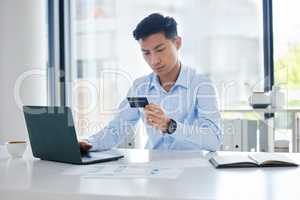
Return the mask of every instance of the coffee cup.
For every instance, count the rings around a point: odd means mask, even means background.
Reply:
[[[13,158],[22,157],[25,151],[27,146],[27,142],[22,140],[18,141],[10,141],[6,142],[6,148],[8,152]]]

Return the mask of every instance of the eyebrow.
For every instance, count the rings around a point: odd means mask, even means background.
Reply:
[[[152,49],[156,50],[163,46],[165,44],[162,43],[160,44],[159,44]],[[148,52],[150,50],[142,49],[143,52]]]

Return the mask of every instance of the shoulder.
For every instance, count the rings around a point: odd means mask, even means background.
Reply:
[[[150,74],[142,76],[134,80],[133,85],[133,87],[138,87],[142,85],[148,85],[150,83],[151,79],[153,73],[150,73]]]
[[[208,74],[202,73],[193,68],[189,67],[186,67],[185,69],[187,73],[187,75],[191,82],[196,85],[203,84],[208,83],[206,84],[211,84],[212,82],[212,81],[209,76]]]
[[[189,74],[191,83],[196,93],[201,94],[214,94],[216,91],[216,87],[212,80],[211,79],[208,74],[201,73],[198,71],[192,68],[189,68],[187,69]]]

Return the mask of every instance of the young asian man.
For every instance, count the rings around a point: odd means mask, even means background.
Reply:
[[[172,17],[164,16],[157,13],[153,13],[142,20],[133,32],[133,36],[139,43],[144,59],[151,68],[153,72],[134,81],[133,85],[130,89],[127,96],[131,97],[140,96],[145,96],[150,103],[144,108],[131,108],[126,99],[121,102],[118,114],[106,127],[87,139],[79,142],[82,151],[95,150],[105,150],[116,146],[124,140],[129,132],[133,129],[139,120],[142,119],[146,127],[148,136],[148,140],[146,148],[150,149],[173,150],[203,150],[215,151],[219,149],[221,142],[221,133],[219,125],[220,117],[218,110],[215,89],[211,82],[206,76],[199,74],[194,70],[183,64],[179,58],[179,50],[182,44],[182,39],[177,33],[177,23]]]

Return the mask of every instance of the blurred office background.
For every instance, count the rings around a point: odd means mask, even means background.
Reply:
[[[218,98],[220,109],[248,106],[248,97],[254,91],[264,91],[264,72],[263,13],[262,0],[150,0],[77,0],[68,2],[68,19],[66,25],[70,30],[68,40],[70,61],[66,68],[67,85],[65,93],[66,97],[65,104],[70,106],[74,109],[75,125],[79,137],[86,137],[104,127],[116,114],[118,105],[135,79],[152,72],[143,59],[138,44],[132,37],[132,32],[139,21],[146,16],[153,12],[159,12],[174,17],[178,23],[179,34],[183,39],[183,45],[180,52],[183,63],[210,77],[216,85],[219,94]],[[47,105],[51,104],[49,77],[48,42],[48,12],[47,1],[31,0],[27,1],[9,0],[2,0],[0,10],[1,19],[0,44],[0,71],[1,105],[0,138],[4,141],[11,138],[26,137],[23,119],[21,115],[20,104],[28,104]],[[300,106],[300,27],[298,7],[300,3],[292,0],[283,1],[273,0],[274,62],[274,83],[282,87],[288,98],[287,106]],[[275,139],[291,140],[292,119],[288,112],[275,115]],[[250,113],[240,113],[222,113],[223,117],[229,119],[257,119],[257,115]],[[141,123],[138,127],[140,133],[135,140],[135,146],[142,148],[147,138]]]

